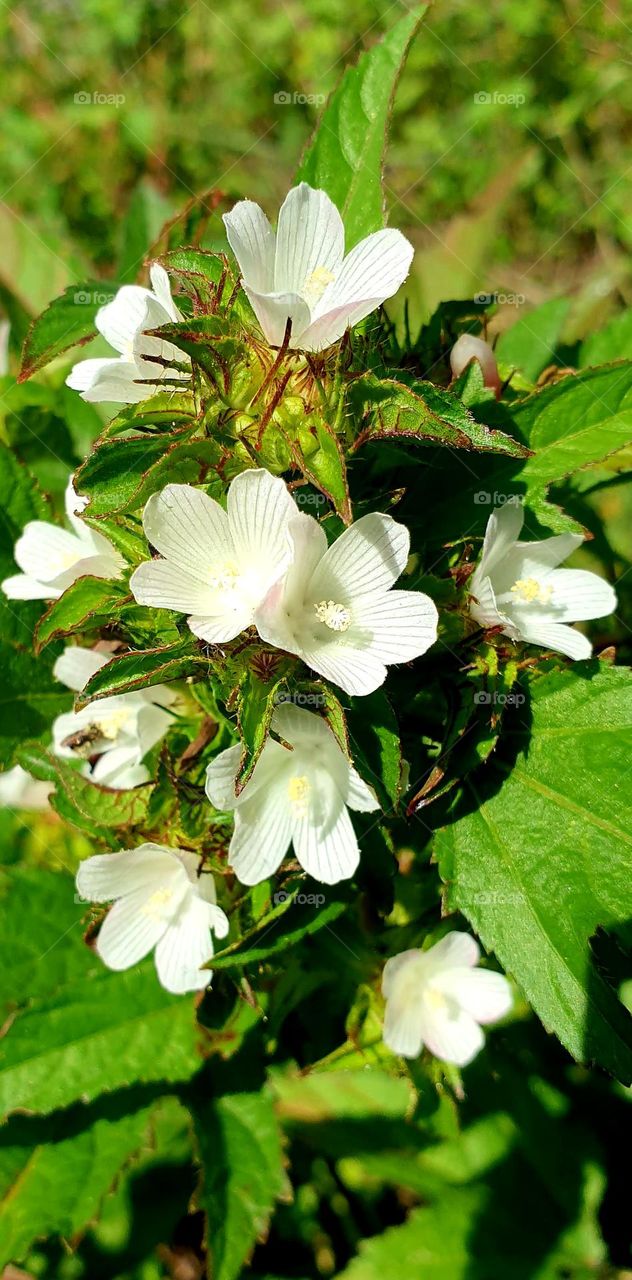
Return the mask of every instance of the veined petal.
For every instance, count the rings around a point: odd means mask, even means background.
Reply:
[[[107,902],[144,888],[149,892],[164,885],[170,886],[181,870],[176,858],[164,847],[149,842],[133,850],[128,850],[90,857],[81,863],[76,876],[77,891],[86,901]]]
[[[245,284],[262,293],[267,293],[274,289],[275,234],[264,212],[254,201],[242,200],[236,204],[232,210],[223,217],[229,244],[236,258]]]
[[[207,905],[191,891],[187,896],[176,918],[169,923],[156,947],[155,960],[158,976],[162,986],[173,994],[183,994],[189,991],[202,990],[208,986],[212,978],[212,971],[200,968],[213,956],[213,945],[211,936],[209,915]]]
[[[352,635],[355,641],[359,630],[366,634],[366,646],[376,658],[387,665],[411,660],[426,652],[437,639],[438,612],[432,600],[422,592],[390,590],[380,598],[367,600],[354,607]]]
[[[439,1059],[460,1066],[468,1065],[484,1045],[484,1035],[478,1023],[453,1001],[448,999],[445,1004],[435,1007],[424,1001],[422,1007],[422,1030],[423,1040],[427,1048]]]
[[[320,283],[320,293],[338,273],[342,265],[344,253],[344,227],[339,211],[324,191],[315,189],[303,182],[289,192],[280,210],[277,228],[273,291],[284,293],[295,293],[310,299],[310,289],[318,292],[317,282],[310,283],[313,273],[321,268],[324,275]]]
[[[114,403],[139,403],[153,394],[152,388],[139,382],[139,372],[134,361],[122,358],[115,359],[91,359],[79,362],[74,366],[66,380],[66,385],[80,392],[83,399],[91,403],[107,402]]]
[[[484,576],[489,576],[515,543],[522,527],[524,518],[523,508],[519,501],[511,501],[507,502],[492,513],[487,523],[479,565],[479,572]]]
[[[542,567],[555,568],[570,556],[584,541],[583,536],[569,533],[558,535],[542,540],[534,542],[516,542],[515,550],[525,556],[525,562],[521,565],[520,576],[530,576],[541,572]]]
[[[380,808],[380,804],[373,790],[361,777],[353,766],[349,766],[349,779],[346,803],[350,808],[357,811],[370,812]]]
[[[229,864],[242,884],[253,885],[265,879],[277,870],[289,848],[291,840],[291,822],[289,805],[281,787],[272,785],[237,808],[235,814],[235,827],[229,850]]]
[[[300,654],[305,664],[352,696],[363,696],[373,692],[384,683],[387,675],[387,667],[371,651],[339,641],[332,640],[327,643],[310,647],[301,647]]]
[[[53,676],[73,691],[81,692],[90,678],[110,660],[111,655],[73,645],[66,647],[64,651],[56,661],[53,668]]]
[[[289,346],[293,348],[299,347],[302,335],[309,325],[310,313],[308,305],[297,293],[268,293],[258,292],[248,285],[244,284],[244,288],[267,341],[271,346],[280,347],[284,339],[288,318],[291,322]]]
[[[557,621],[566,622],[606,617],[615,611],[617,604],[617,598],[613,587],[605,580],[598,575],[589,571],[574,569],[559,569],[553,571],[546,579],[546,585],[552,588],[551,609]]]
[[[307,350],[320,351],[338,341],[346,329],[357,324],[396,292],[408,275],[414,249],[401,233],[392,229],[385,229],[368,237],[354,248],[347,257],[334,282],[328,286],[312,313],[311,323],[302,336],[300,345]]]
[[[470,581],[469,590],[471,594],[470,607],[471,616],[483,627],[502,626],[511,625],[508,618],[499,611],[495,595],[490,578],[483,575],[480,565],[475,571]]]
[[[260,581],[257,603],[263,599],[268,585],[276,580],[290,561],[290,547],[288,537],[288,521],[297,514],[296,506],[283,480],[273,476],[265,468],[243,471],[232,482],[229,488],[227,500],[228,524],[235,555],[242,570]]]
[[[310,584],[310,596],[317,600],[330,598],[346,605],[363,597],[375,597],[388,590],[403,571],[409,555],[410,537],[408,530],[387,514],[372,513],[362,517],[347,529],[329,548],[317,566]]]
[[[184,484],[169,484],[159,493],[152,495],[146,504],[143,516],[143,526],[148,541],[165,557],[191,577],[205,584],[221,564],[232,559],[232,546],[227,515],[221,506],[200,489]]]
[[[235,808],[236,803],[235,784],[240,762],[242,749],[240,743],[226,749],[213,758],[207,768],[205,789],[207,797],[213,806],[220,811],[227,812]]]
[[[463,1010],[481,1024],[492,1023],[505,1016],[511,1009],[513,1002],[511,985],[502,974],[489,970],[465,968],[452,968],[433,979],[433,986],[455,999]]]
[[[520,638],[525,642],[558,652],[574,660],[581,660],[590,658],[592,654],[592,645],[586,636],[572,627],[561,623],[556,623],[549,621],[535,621],[526,623],[521,627]]]
[[[167,560],[157,559],[141,563],[130,577],[130,589],[138,603],[158,608],[165,608],[188,614],[218,615],[218,593],[201,580],[201,575],[192,576],[176,565]]]
[[[324,531],[315,518],[306,514],[292,515],[286,530],[290,545],[291,560],[284,577],[273,584],[257,610],[254,621],[261,638],[276,647],[298,653],[295,620],[300,619],[304,608],[305,593],[317,565],[327,550],[327,540]]]
[[[232,602],[221,615],[216,616],[204,615],[192,615],[187,618],[188,625],[193,634],[210,644],[218,644],[227,643],[234,639],[253,622],[252,608],[242,600]]]
[[[302,867],[313,878],[323,883],[332,885],[351,877],[358,866],[360,854],[357,838],[347,808],[341,799],[338,810],[322,824],[314,825],[309,815],[293,822],[292,838],[296,855]]]
[[[156,945],[167,927],[167,922],[160,914],[146,911],[147,895],[144,887],[118,899],[110,910],[99,932],[96,944],[96,952],[107,966],[116,971],[128,969],[142,960]]]

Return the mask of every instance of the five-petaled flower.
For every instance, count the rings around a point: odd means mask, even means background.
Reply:
[[[61,714],[53,723],[53,750],[57,756],[84,760],[83,773],[94,782],[113,789],[127,789],[149,781],[150,774],[142,762],[147,753],[165,734],[173,721],[169,710],[176,701],[176,694],[165,686],[155,685],[142,690],[107,697],[94,701],[79,711]],[[89,679],[108,662],[110,655],[69,645],[57,660],[53,669],[54,676],[74,691],[81,692]]]
[[[277,706],[272,718],[272,729],[291,749],[269,737],[252,775],[237,798],[234,787],[242,752],[239,744],[220,753],[208,766],[206,790],[211,803],[220,811],[234,810],[235,825],[229,848],[229,861],[241,883],[254,885],[276,872],[291,844],[302,867],[313,878],[329,885],[352,876],[359,862],[359,848],[348,810],[372,811],[380,807],[374,794],[347,760],[326,721],[318,714],[287,703]]]
[[[218,939],[227,936],[229,925],[225,913],[217,906],[214,882],[211,874],[200,870],[200,861],[196,854],[147,842],[136,849],[90,857],[80,865],[76,878],[77,892],[89,902],[115,902],[98,933],[96,951],[108,968],[121,971],[136,965],[155,948],[155,962],[159,980],[165,989],[175,994],[201,990],[210,984],[212,972],[201,968],[213,955],[212,930]]]
[[[366,317],[397,291],[408,275],[414,251],[410,243],[397,229],[381,229],[362,240],[345,256],[345,231],[340,213],[326,193],[302,183],[289,192],[280,210],[276,235],[260,206],[249,200],[242,200],[224,218],[228,239],[240,267],[244,288],[268,342],[275,347],[283,343],[288,318],[291,322],[290,348],[313,352],[324,350],[339,340],[347,329]]]
[[[1,585],[6,596],[12,599],[56,599],[78,578],[88,575],[105,579],[120,579],[126,563],[106,537],[90,528],[80,517],[89,500],[75,493],[71,476],[66,489],[65,500],[66,516],[72,528],[72,533],[46,521],[30,521],[15,544],[14,557],[22,572],[4,580]]]
[[[555,650],[573,659],[589,658],[592,652],[591,642],[567,623],[607,616],[617,607],[616,595],[611,585],[591,571],[557,568],[583,541],[581,535],[563,534],[533,542],[517,541],[523,522],[523,511],[518,501],[512,500],[491,515],[487,525],[481,557],[470,581],[470,613],[483,627],[500,627],[510,638]]]
[[[201,490],[188,485],[171,484],[148,500],[142,522],[148,540],[164,557],[142,563],[130,578],[130,586],[138,603],[187,613],[191,632],[210,643],[228,642],[253,623],[256,609],[289,562],[290,548],[287,532],[288,521],[297,509],[283,481],[262,469],[244,471],[233,480],[228,490],[227,511]]]
[[[406,528],[385,514],[373,513],[360,518],[328,548],[325,533],[314,517],[301,514],[290,520],[289,532],[293,547],[293,560],[284,578],[273,585],[254,618],[260,635],[265,641],[301,657],[307,665],[352,695],[366,695],[382,684],[387,674],[386,665],[408,661],[424,653],[436,641],[438,614],[432,599],[419,591],[392,591],[393,584],[406,566],[411,540]]]
[[[412,949],[398,954],[387,961],[383,971],[382,990],[386,1003],[383,1038],[385,1042],[395,1053],[408,1058],[416,1058],[424,1046],[439,1059],[461,1066],[468,1065],[483,1046],[484,1037],[481,1026],[498,1020],[508,1013],[512,1005],[511,986],[504,976],[491,970],[476,969],[480,956],[480,950],[475,940],[465,932],[453,931],[427,950]]]
[[[172,298],[169,278],[163,267],[155,263],[150,268],[151,289],[135,285],[126,285],[120,288],[112,301],[100,308],[95,317],[95,325],[98,331],[119,354],[116,358],[88,359],[75,364],[66,380],[68,386],[80,392],[83,399],[90,402],[138,403],[160,391],[162,382],[167,376],[170,381],[188,381],[189,373],[169,366],[190,363],[189,357],[181,352],[169,341],[150,336],[146,332],[177,321],[182,318]]]

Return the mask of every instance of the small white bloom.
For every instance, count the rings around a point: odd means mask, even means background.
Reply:
[[[285,578],[274,585],[256,615],[256,624],[262,639],[301,657],[307,665],[352,695],[369,694],[385,681],[387,665],[412,660],[425,652],[436,639],[438,615],[433,601],[420,591],[392,591],[393,584],[406,566],[411,541],[407,529],[386,514],[372,513],[352,524],[328,549],[324,530],[313,517],[303,514],[293,517],[288,529],[293,546],[293,560]]]
[[[77,889],[82,898],[94,902],[115,901],[99,932],[95,949],[107,967],[119,971],[135,966],[155,948],[155,962],[159,980],[165,989],[175,994],[205,989],[211,981],[212,972],[201,968],[213,955],[211,929],[219,939],[227,936],[229,924],[225,913],[217,906],[214,882],[211,873],[198,873],[200,859],[195,854],[147,842],[136,849],[90,857],[80,865],[76,879]]]
[[[480,957],[479,944],[467,933],[453,931],[426,951],[414,949],[403,952],[388,960],[383,971],[382,990],[386,1003],[383,1039],[395,1053],[408,1058],[416,1058],[424,1046],[439,1059],[461,1066],[468,1065],[483,1046],[484,1036],[480,1026],[497,1021],[508,1013],[512,1005],[511,986],[504,976],[492,971],[475,969]]]
[[[346,330],[367,316],[397,291],[408,275],[414,248],[399,231],[392,229],[377,231],[360,242],[345,257],[345,234],[341,215],[326,193],[302,183],[289,192],[280,210],[276,235],[260,206],[249,200],[240,201],[224,218],[228,239],[242,272],[244,288],[269,344],[279,346],[283,341],[288,317],[291,321],[290,348],[320,352],[339,340]]]
[[[564,534],[533,542],[517,541],[523,522],[523,510],[518,502],[510,501],[492,514],[488,522],[480,561],[470,581],[471,615],[484,627],[500,627],[508,637],[557,651],[573,659],[589,658],[593,648],[586,637],[565,624],[606,616],[615,610],[617,602],[615,592],[609,583],[590,571],[557,568],[583,541],[581,535]]]
[[[127,789],[148,781],[150,776],[142,761],[146,754],[165,734],[173,721],[168,709],[175,703],[175,694],[164,685],[156,685],[143,690],[98,699],[81,710],[62,714],[53,723],[53,750],[59,757],[85,760],[82,772],[94,782],[113,789]],[[109,661],[109,655],[69,645],[57,660],[53,669],[54,676],[74,691],[80,692],[92,675]]]
[[[450,354],[450,363],[453,376],[458,377],[475,358],[481,367],[483,375],[484,385],[493,390],[499,396],[501,384],[494,352],[491,346],[482,339],[470,334],[462,334],[452,348]]]
[[[146,537],[163,558],[142,563],[129,580],[131,589],[138,603],[188,613],[188,624],[194,634],[211,643],[228,642],[253,623],[255,610],[289,563],[290,551],[287,534],[288,521],[297,509],[283,481],[262,469],[244,471],[233,480],[228,490],[227,511],[201,490],[188,485],[169,484],[161,493],[152,496],[145,507],[143,522]]]
[[[44,521],[30,521],[13,548],[15,560],[23,572],[4,580],[1,585],[3,591],[10,599],[56,599],[80,577],[88,575],[105,579],[119,579],[125,567],[125,562],[106,537],[89,526],[80,518],[80,513],[87,505],[88,499],[75,494],[72,475],[67,486],[65,498],[66,516],[72,528],[72,533]]]
[[[48,809],[48,798],[53,788],[53,784],[35,779],[20,766],[16,766],[0,775],[0,807],[35,811]]]
[[[234,789],[241,755],[240,744],[221,752],[208,766],[206,790],[211,803],[221,811],[234,810],[235,826],[229,849],[229,862],[242,884],[258,884],[277,870],[292,843],[299,863],[310,876],[328,885],[352,876],[359,862],[358,844],[348,810],[372,811],[380,807],[373,793],[348,762],[326,722],[319,715],[286,703],[275,709],[271,727],[292,749],[268,738],[252,776],[237,799]]]
[[[153,264],[150,270],[151,290],[131,284],[121,287],[112,301],[98,310],[95,319],[96,328],[113,348],[121,354],[116,358],[87,359],[76,364],[66,380],[68,386],[80,392],[83,399],[90,402],[138,403],[157,393],[164,378],[186,380],[188,375],[154,362],[146,357],[159,357],[168,362],[190,363],[189,357],[167,341],[148,336],[146,332],[183,319],[172,298],[169,277],[160,264]]]

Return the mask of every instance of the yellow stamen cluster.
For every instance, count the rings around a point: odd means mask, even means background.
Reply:
[[[323,266],[317,266],[306,279],[304,283],[302,293],[311,302],[316,302],[321,298],[327,287],[335,278],[333,273],[327,268]]]
[[[289,780],[288,787],[288,794],[291,805],[299,817],[303,817],[307,816],[311,786],[309,780],[304,774],[300,776],[294,776]]]
[[[550,601],[552,594],[552,586],[543,587],[536,578],[531,577],[524,579],[517,579],[510,590],[523,602],[528,603],[536,602],[545,606]]]
[[[323,623],[331,630],[335,632],[343,632],[347,631],[351,623],[351,618],[350,611],[343,605],[332,600],[324,600],[314,605],[316,615],[319,621]]]

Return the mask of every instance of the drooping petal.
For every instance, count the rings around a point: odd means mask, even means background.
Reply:
[[[346,804],[352,809],[357,811],[368,812],[374,811],[380,808],[380,804],[373,790],[360,776],[353,766],[349,766],[348,773],[349,777],[348,788],[346,796]]]
[[[478,1023],[452,1000],[447,999],[445,1003],[436,1006],[423,1000],[421,1020],[423,1040],[429,1051],[441,1060],[460,1066],[468,1065],[484,1045],[484,1035]]]
[[[231,559],[232,546],[227,515],[221,506],[200,489],[184,484],[169,484],[159,493],[152,495],[146,504],[143,516],[143,526],[147,539],[166,559],[171,561],[191,577],[206,584],[219,564]]]
[[[332,599],[346,605],[363,597],[377,596],[391,587],[404,569],[409,555],[410,537],[408,530],[387,514],[372,513],[362,517],[347,529],[329,548],[317,566],[310,584],[310,595],[315,599]]]
[[[359,629],[366,634],[366,645],[374,656],[387,665],[411,660],[426,652],[437,639],[438,613],[433,601],[422,592],[392,590],[377,599],[370,599],[353,607],[353,629],[354,639]]]
[[[513,1002],[511,985],[502,974],[489,970],[465,968],[451,968],[433,979],[433,986],[456,1000],[462,1009],[482,1025],[492,1023],[505,1016],[511,1009]]]
[[[99,309],[95,318],[95,326],[112,348],[121,354],[129,356],[135,335],[144,324],[148,299],[151,297],[150,291],[143,287],[135,285],[125,285],[120,288],[112,301]]]
[[[149,771],[139,761],[140,751],[137,743],[129,742],[105,751],[101,754],[88,775],[93,783],[116,790],[127,790],[148,782],[150,778]]]
[[[284,340],[288,318],[291,322],[289,346],[293,349],[301,346],[301,337],[309,325],[310,317],[309,307],[304,300],[294,293],[261,293],[244,284],[244,288],[267,341],[271,346],[280,347]]]
[[[236,258],[245,284],[257,292],[266,293],[274,290],[274,272],[275,238],[274,232],[264,212],[254,201],[242,200],[236,204],[232,210],[223,217],[229,244]]]
[[[207,797],[218,811],[228,812],[235,808],[236,803],[235,784],[240,762],[242,750],[241,745],[236,745],[226,749],[213,758],[207,768],[205,789]]]
[[[212,971],[200,968],[213,956],[213,949],[207,905],[191,891],[187,896],[176,918],[169,923],[156,947],[155,960],[158,976],[162,986],[173,994],[183,994],[189,991],[202,990],[208,986],[212,978]]]
[[[478,569],[483,576],[489,576],[514,545],[523,526],[524,512],[521,503],[516,499],[507,502],[501,507],[493,511],[487,523]]]
[[[339,211],[324,191],[314,189],[305,183],[301,183],[289,192],[281,208],[278,220],[273,288],[275,292],[300,294],[310,301],[310,290],[318,292],[318,282],[309,283],[317,270],[323,273],[320,279],[320,296],[329,283],[334,280],[342,265],[344,253],[344,227]]]
[[[117,971],[125,970],[140,962],[156,945],[167,927],[167,922],[161,915],[147,911],[147,893],[144,887],[118,899],[109,912],[99,932],[95,950],[107,967]]]
[[[156,262],[151,264],[150,271],[150,278],[152,290],[161,305],[171,320],[176,321],[180,316],[172,297],[170,281],[168,274],[162,265]]]
[[[546,579],[546,585],[552,588],[551,606],[557,622],[567,622],[606,617],[615,611],[617,604],[617,598],[613,587],[605,580],[596,574],[589,571],[574,569],[559,569],[552,572]]]
[[[90,678],[110,660],[111,655],[73,645],[68,645],[55,663],[53,669],[53,676],[73,691],[81,692]]]
[[[470,600],[470,613],[481,627],[491,627],[501,625],[511,625],[508,618],[500,612],[490,578],[484,575],[479,565],[469,582]]]
[[[289,848],[291,840],[291,819],[285,788],[273,782],[268,789],[259,790],[258,794],[237,808],[235,814],[235,827],[229,850],[229,864],[242,884],[255,885],[273,874],[279,867]]]
[[[25,574],[17,574],[4,579],[0,585],[3,592],[10,599],[32,600],[36,599],[49,600],[57,598],[61,595],[61,590],[50,585],[41,583]]]
[[[534,620],[522,626],[520,638],[525,642],[561,653],[573,660],[581,660],[590,658],[592,654],[592,645],[588,638],[579,631],[569,625]]]
[[[347,808],[341,799],[336,812],[328,815],[326,821],[314,826],[310,813],[299,820],[293,820],[292,837],[296,855],[303,869],[313,878],[323,883],[332,885],[351,877],[358,866],[360,854],[358,842]]]
[[[139,371],[132,359],[86,359],[75,365],[66,379],[66,385],[79,392],[85,401],[91,403],[107,402],[114,403],[139,403],[152,394],[152,388],[139,382]]]
[[[149,842],[133,850],[127,850],[90,857],[81,863],[76,876],[77,890],[83,899],[95,902],[107,902],[149,886],[170,885],[179,872],[179,865],[173,854],[164,847]]]

